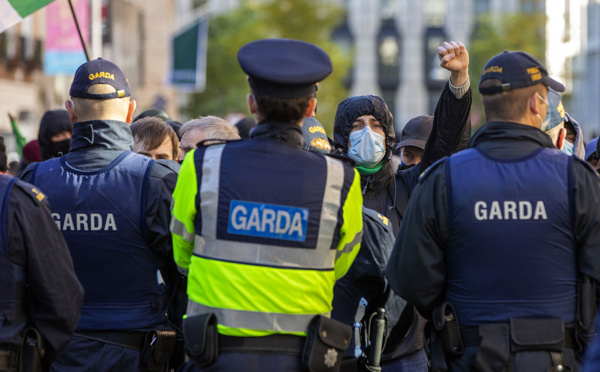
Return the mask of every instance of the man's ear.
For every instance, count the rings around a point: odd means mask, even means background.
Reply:
[[[535,115],[540,113],[539,112],[537,108],[537,92],[531,95],[529,101],[530,99],[530,108],[531,112]]]
[[[308,108],[307,109],[304,115],[306,117],[311,117],[315,116],[315,112],[317,105],[317,99],[313,97],[313,98],[310,99]]]
[[[73,101],[69,100],[66,100],[65,103],[65,107],[69,114],[70,120],[73,124],[77,122],[77,117],[76,115]]]
[[[256,100],[253,94],[248,94],[247,97],[247,102],[248,108],[250,113],[255,114],[258,112],[257,107]]]
[[[133,118],[133,114],[137,106],[137,104],[135,100],[130,100],[128,107],[128,111],[126,121],[126,123],[131,123],[131,122]]]

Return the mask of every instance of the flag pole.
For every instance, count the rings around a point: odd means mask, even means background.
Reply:
[[[80,40],[85,54],[87,62],[88,61],[90,60],[87,46],[84,40],[79,24],[72,2],[72,0],[68,0],[71,12],[73,16]]]

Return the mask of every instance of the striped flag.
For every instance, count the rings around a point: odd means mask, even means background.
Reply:
[[[55,0],[0,0],[0,33],[4,32],[5,30],[22,21],[22,19]]]

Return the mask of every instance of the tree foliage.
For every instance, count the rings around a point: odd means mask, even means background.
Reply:
[[[544,59],[546,47],[545,36],[545,29],[546,19],[545,15],[538,13],[510,13],[498,14],[482,14],[477,20],[469,48],[470,64],[470,79],[473,85],[474,94],[472,116],[477,127],[485,122],[482,112],[481,99],[477,89],[477,85],[483,68],[489,59],[505,50],[514,51],[524,51],[534,56],[544,64]]]
[[[346,75],[351,62],[344,55],[341,49],[331,42],[330,37],[333,28],[339,24],[344,14],[342,9],[330,3],[322,3],[317,0],[270,0],[272,1],[248,2],[237,10],[210,18],[207,57],[207,75],[206,88],[203,93],[193,94],[185,111],[191,117],[214,115],[222,116],[230,112],[247,112],[246,97],[250,90],[246,80],[246,76],[239,66],[236,53],[245,43],[264,38],[291,38],[313,43],[325,50],[331,57],[335,71],[320,85],[317,95],[319,104],[317,118],[331,134],[336,107],[347,95],[347,89],[343,84],[343,80]]]

